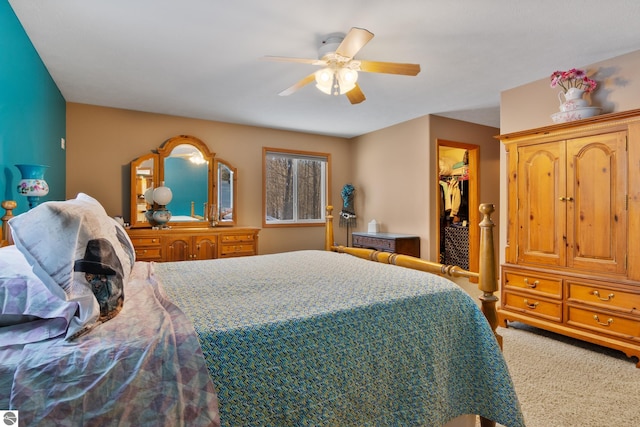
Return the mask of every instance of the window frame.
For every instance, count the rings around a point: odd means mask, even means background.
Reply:
[[[262,188],[262,226],[266,228],[285,227],[317,227],[324,226],[326,221],[326,207],[331,199],[331,153],[316,152],[268,147],[263,147]],[[302,220],[295,218],[292,220],[285,220],[267,221],[266,217],[267,207],[267,157],[271,154],[279,155],[295,159],[317,159],[325,161],[324,182],[324,201],[322,199],[321,218],[312,220]]]

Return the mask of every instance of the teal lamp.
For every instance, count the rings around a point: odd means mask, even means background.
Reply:
[[[38,205],[40,197],[46,196],[49,192],[49,187],[47,183],[44,179],[44,173],[49,166],[41,165],[17,164],[16,166],[20,171],[22,178],[19,182],[17,188],[18,193],[27,197],[30,209]]]

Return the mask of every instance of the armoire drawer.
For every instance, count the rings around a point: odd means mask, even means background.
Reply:
[[[544,295],[549,297],[558,298],[562,298],[562,279],[550,276],[546,276],[538,273],[530,274],[527,272],[504,270],[504,287],[528,290],[534,293]]]
[[[538,298],[536,295],[531,295],[508,292],[504,292],[503,297],[503,309],[522,312],[535,316],[558,322],[562,322],[562,305],[561,301],[550,301]]]
[[[567,324],[576,326],[629,339],[634,339],[640,341],[640,318],[634,319],[621,316],[608,312],[573,306],[569,305],[568,310]]]
[[[578,282],[568,281],[568,288],[567,301],[583,303],[605,307],[608,309],[622,311],[628,313],[635,313],[640,315],[640,294],[610,288],[595,284],[591,284],[584,282]]]

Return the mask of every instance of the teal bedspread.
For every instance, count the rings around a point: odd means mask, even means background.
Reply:
[[[452,282],[438,276],[325,251],[301,251],[288,253],[206,261],[154,264],[155,275],[172,301],[181,308],[194,324],[218,395],[221,424],[227,426],[439,426],[462,414],[479,414],[508,427],[524,426],[517,398],[504,360],[488,324],[474,301]]]

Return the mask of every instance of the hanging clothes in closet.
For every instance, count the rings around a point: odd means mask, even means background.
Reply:
[[[440,167],[440,192],[441,196],[440,223],[440,262],[445,264],[457,265],[468,270],[469,266],[468,222],[469,216],[468,196],[469,192],[469,182],[468,165],[464,162],[455,163],[449,168],[441,160]]]

